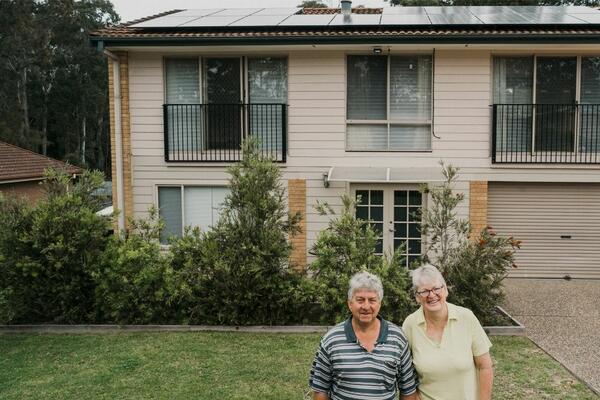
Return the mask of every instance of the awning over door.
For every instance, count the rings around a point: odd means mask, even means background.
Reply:
[[[593,278],[600,279],[600,184],[588,183],[523,183],[489,182],[488,222],[497,234],[511,236],[522,241],[521,249],[517,251],[515,261],[519,268],[510,270],[510,277],[562,278],[568,275],[573,278]]]
[[[374,183],[417,183],[440,182],[444,181],[441,170],[441,168],[396,168],[374,167],[336,167],[330,168],[327,174],[326,182]]]

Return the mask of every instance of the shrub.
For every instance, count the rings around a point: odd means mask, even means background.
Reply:
[[[159,242],[159,234],[162,224],[158,217],[157,209],[151,208],[148,219],[130,220],[130,229],[126,237],[113,236],[106,250],[101,264],[94,274],[96,286],[96,299],[99,318],[104,321],[123,324],[138,324],[175,322],[170,307],[170,299],[167,283],[171,274],[171,270],[166,256],[162,254]]]
[[[503,301],[502,282],[507,275],[507,270],[514,265],[514,249],[519,247],[519,242],[510,237],[509,238],[496,236],[489,228],[484,229],[477,237],[469,238],[470,228],[469,222],[458,217],[455,209],[465,196],[452,190],[459,170],[451,166],[442,165],[445,182],[440,186],[430,190],[431,200],[427,209],[423,211],[423,220],[422,231],[427,237],[427,253],[423,259],[439,267],[449,287],[449,301],[471,309],[484,324],[495,322],[495,306]]]
[[[314,283],[315,296],[322,310],[321,320],[325,323],[336,323],[348,317],[347,296],[349,281],[352,275],[363,270],[367,270],[381,277],[384,288],[384,298],[382,302],[381,314],[394,322],[401,323],[414,307],[409,291],[409,281],[401,248],[390,259],[374,254],[377,235],[368,222],[356,218],[354,211],[354,202],[345,194],[342,198],[343,206],[340,215],[334,218],[335,213],[327,203],[317,203],[316,209],[322,215],[331,215],[328,227],[319,233],[316,241],[312,247],[310,252],[317,257],[309,267]]]
[[[3,293],[5,306],[11,309],[9,322],[37,322],[78,323],[92,321],[94,317],[94,284],[90,273],[99,263],[107,241],[106,234],[111,224],[107,218],[96,215],[97,206],[92,199],[91,192],[101,185],[103,178],[99,172],[85,172],[74,184],[66,173],[48,170],[44,186],[46,194],[33,208],[20,201],[7,199],[0,200],[0,222],[3,228],[0,234],[0,259],[2,263],[0,289]]]
[[[194,322],[225,324],[278,324],[287,323],[299,318],[295,311],[300,307],[299,300],[303,296],[300,292],[303,278],[291,268],[289,259],[291,248],[288,238],[299,231],[300,214],[290,215],[287,211],[284,188],[281,183],[281,174],[278,166],[268,159],[261,157],[256,143],[249,139],[244,144],[242,161],[228,168],[230,176],[230,194],[226,197],[219,222],[205,234],[203,244],[187,243],[198,249],[196,265],[200,268],[197,272],[205,275],[200,280],[199,287],[206,288],[206,293],[198,299],[199,303],[194,312]]]

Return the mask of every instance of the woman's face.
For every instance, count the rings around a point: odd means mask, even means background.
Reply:
[[[435,283],[427,284],[423,284],[417,288],[416,295],[417,302],[422,306],[425,311],[432,312],[442,311],[445,307],[446,299],[448,295],[447,288],[441,282],[436,281]]]

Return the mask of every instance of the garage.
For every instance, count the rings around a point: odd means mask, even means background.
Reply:
[[[522,241],[521,248],[516,254],[517,268],[510,271],[510,277],[549,278],[585,278],[600,279],[600,184],[580,183],[535,183],[489,182],[488,201],[488,223],[497,234],[511,236]]]

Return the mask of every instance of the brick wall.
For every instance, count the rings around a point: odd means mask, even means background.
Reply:
[[[301,231],[290,239],[293,247],[291,258],[292,261],[298,269],[304,269],[306,265],[306,256],[307,252],[306,237],[306,179],[290,179],[288,182],[288,205],[290,213],[301,212],[302,218],[300,224]]]
[[[469,218],[471,225],[471,237],[473,238],[478,236],[482,229],[484,229],[487,225],[488,195],[488,181],[470,181],[470,191],[469,214]]]

